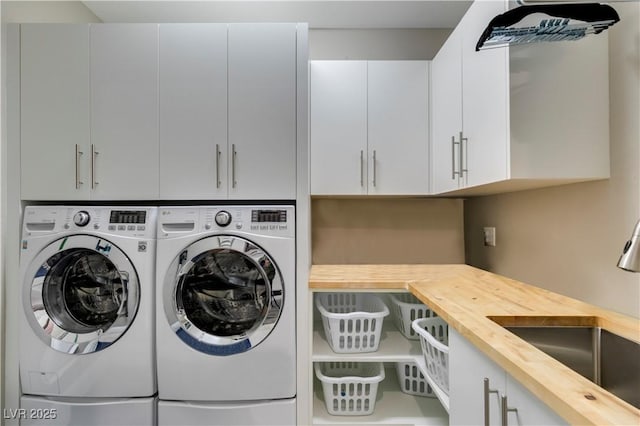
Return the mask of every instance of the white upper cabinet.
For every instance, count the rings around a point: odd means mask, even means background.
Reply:
[[[157,25],[79,24],[34,24],[21,26],[21,197],[28,200],[153,199],[158,197],[158,172]]]
[[[463,137],[462,145],[465,186],[474,186],[507,179],[508,175],[508,89],[509,82],[508,55],[509,49],[497,48],[476,52],[475,48],[477,41],[489,22],[497,15],[506,11],[506,1],[476,1],[468,11],[461,25],[462,33],[462,62],[463,66],[462,79],[463,99],[462,97]]]
[[[26,24],[21,26],[21,197],[26,200],[90,200],[217,199],[296,199],[297,77],[301,64],[297,57],[298,24]]]
[[[228,163],[229,199],[295,199],[296,192],[296,24],[229,24],[228,31],[228,138],[229,154]]]
[[[89,30],[87,25],[27,24],[21,26],[21,193],[25,200],[76,200],[89,198],[90,171],[88,158],[90,154],[89,106]]]
[[[159,32],[160,142],[160,199],[173,199],[227,198],[227,163],[229,156],[227,148],[227,24],[160,24]]]
[[[609,178],[608,69],[608,43],[606,33],[588,36],[578,41],[540,43],[475,51],[479,37],[492,18],[506,11],[509,4],[503,0],[474,2],[452,35],[435,57],[433,63],[433,137],[432,141],[433,193],[442,193],[464,188],[466,194],[484,194],[605,178]]]
[[[159,191],[158,179],[159,161],[158,126],[158,24],[98,24],[91,26],[90,66],[91,74],[91,134],[93,174],[91,185],[93,189],[92,199],[157,199]]]
[[[429,127],[429,62],[422,61],[312,61],[310,68],[310,116],[311,194],[316,195],[412,195],[428,193],[429,169],[428,151]]]
[[[367,61],[312,61],[310,65],[310,153],[311,161],[310,170],[311,194],[344,195],[367,194]]]
[[[431,73],[432,83],[432,107],[431,111],[432,125],[431,151],[432,157],[431,169],[432,173],[432,192],[445,192],[458,189],[462,181],[460,135],[462,128],[462,59],[461,53],[462,33],[461,28],[456,28],[449,37],[432,62]]]
[[[368,144],[370,169],[368,186],[369,194],[383,195],[426,194],[429,190],[429,169],[428,165],[429,135],[428,109],[429,103],[429,78],[428,61],[369,61],[368,66],[368,94],[367,98],[368,122]]]

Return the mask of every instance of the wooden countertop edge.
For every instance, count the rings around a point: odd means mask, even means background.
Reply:
[[[309,288],[316,291],[345,290],[366,290],[379,291],[408,290],[436,312],[455,329],[535,395],[571,424],[616,425],[640,425],[640,410],[621,400],[557,361],[520,339],[487,317],[491,315],[491,307],[482,302],[499,299],[501,290],[508,289],[509,295],[530,292],[550,305],[543,308],[532,307],[509,300],[504,304],[513,303],[513,317],[526,315],[543,317],[553,315],[575,319],[580,317],[637,342],[640,334],[635,320],[627,316],[596,307],[583,302],[466,265],[313,265],[310,273]],[[474,309],[469,309],[470,299],[456,303],[457,292],[465,292],[464,284],[473,285],[483,284],[483,293],[478,293],[471,304]],[[593,395],[595,400],[587,399],[584,395]],[[493,341],[489,342],[486,336],[491,336]],[[545,365],[545,369],[540,368],[541,363]],[[448,298],[446,293],[454,293]]]
[[[473,312],[450,312],[442,307],[437,300],[423,295],[419,290],[424,283],[417,282],[409,287],[410,292],[441,316],[446,322],[487,356],[517,380],[526,388],[572,425],[640,425],[640,418],[636,409],[527,343],[507,331],[486,317],[478,318]],[[496,338],[508,343],[499,346],[500,350],[484,338],[488,328]],[[459,317],[466,315],[475,316],[473,322],[481,322],[480,330],[468,326],[464,320],[460,321]],[[551,368],[547,368],[545,377],[540,377],[540,363],[551,364]],[[520,361],[523,357],[532,365],[530,369],[525,368]],[[597,398],[595,403],[585,398],[589,393]],[[535,369],[536,374],[530,374]]]

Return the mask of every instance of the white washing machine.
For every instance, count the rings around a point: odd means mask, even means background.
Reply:
[[[156,391],[154,341],[154,306],[155,240],[157,208],[145,207],[99,207],[31,206],[24,210],[22,242],[20,262],[23,312],[20,319],[19,352],[20,381],[23,395],[96,398],[152,397]]]
[[[162,400],[202,402],[243,401],[271,401],[290,413],[295,422],[296,367],[295,330],[295,208],[290,205],[261,206],[159,207],[158,215],[156,318],[159,407],[159,424],[171,424],[177,410],[197,406],[192,403],[163,403]],[[225,405],[208,404],[206,409],[215,410]],[[263,417],[257,421],[266,425],[270,420]],[[279,404],[277,400],[290,399],[289,404]]]

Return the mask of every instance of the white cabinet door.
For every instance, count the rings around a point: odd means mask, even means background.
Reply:
[[[369,172],[368,179],[368,193],[375,195],[394,195],[427,194],[429,190],[428,118],[429,102],[429,64],[425,61],[368,61],[367,92]]]
[[[507,425],[515,426],[536,425],[554,426],[555,425],[567,425],[567,422],[558,415],[539,399],[525,388],[514,378],[507,374],[506,393],[507,391],[507,407],[516,409],[518,411],[508,411],[507,416]]]
[[[160,143],[160,199],[182,199],[227,198],[227,26],[223,24],[160,24],[159,31]]]
[[[354,195],[367,194],[367,61],[312,61],[310,65],[310,123],[311,193],[315,195]]]
[[[90,68],[91,72],[91,141],[93,148],[89,154],[93,157],[92,199],[158,199],[158,163],[158,24],[96,24],[91,26]]]
[[[21,198],[27,200],[77,200],[89,198],[89,159],[90,152],[89,117],[89,26],[82,24],[65,25],[53,24],[23,24],[21,28]]]
[[[505,393],[506,389],[505,383],[506,373],[497,365],[483,355],[467,340],[459,334],[451,327],[449,327],[449,362],[450,408],[449,412],[451,425],[480,425],[485,424],[485,414],[489,419],[489,425],[500,425],[501,415],[499,401],[500,395]],[[488,394],[489,402],[489,409],[485,411],[484,400],[484,378],[488,379],[489,390],[499,391]]]
[[[520,426],[533,425],[566,425],[567,423],[550,408],[476,348],[475,346],[450,327],[449,332],[450,425],[478,425],[485,424],[485,415],[490,425],[502,425],[502,397],[506,396],[507,407],[518,411],[507,411],[507,424]],[[485,409],[485,379],[488,379],[488,410]]]
[[[432,173],[432,192],[439,193],[458,189],[461,184],[460,145],[460,133],[462,129],[462,61],[461,50],[462,36],[461,27],[457,27],[450,36],[432,61],[431,73],[432,81],[432,138],[431,142],[432,150],[432,159],[431,163]]]
[[[230,24],[228,31],[228,97],[229,189],[229,199],[295,199],[296,190],[296,24]]]
[[[467,187],[503,180],[509,178],[509,119],[508,115],[509,97],[509,48],[504,48],[475,51],[475,47],[480,36],[492,18],[506,11],[506,0],[475,1],[461,20],[462,33],[463,93],[463,127],[464,137],[468,139],[463,142],[463,167],[468,170],[465,174]]]

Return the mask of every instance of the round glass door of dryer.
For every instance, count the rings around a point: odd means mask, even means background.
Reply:
[[[170,266],[165,282],[164,306],[169,324],[179,338],[193,349],[212,355],[232,355],[247,351],[264,341],[275,327],[283,306],[283,285],[281,276],[276,265],[268,254],[255,244],[241,237],[221,235],[199,240],[180,253]]]
[[[27,317],[34,331],[46,344],[57,351],[73,354],[86,354],[103,350],[115,342],[127,331],[135,316],[139,301],[139,284],[136,272],[129,258],[113,243],[93,236],[75,235],[55,241],[43,249],[35,258],[26,277],[23,298]]]

